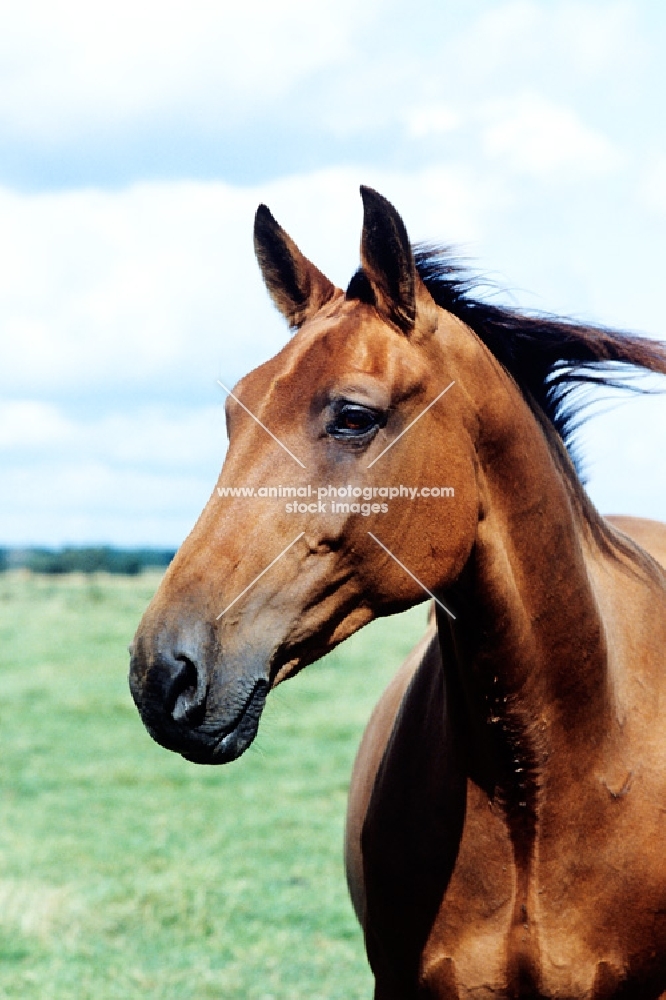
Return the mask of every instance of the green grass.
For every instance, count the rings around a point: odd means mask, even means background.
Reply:
[[[220,768],[193,765],[155,745],[144,730],[127,690],[127,646],[160,577],[38,577],[16,572],[0,576],[0,997],[24,1000],[146,1000],[206,1000],[353,1000],[373,995],[361,937],[347,895],[342,862],[342,840],[347,784],[360,734],[378,694],[425,626],[425,608],[368,626],[328,657],[271,693],[256,742],[240,760]]]

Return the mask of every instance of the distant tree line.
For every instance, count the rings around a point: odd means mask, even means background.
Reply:
[[[36,573],[61,574],[72,572],[92,573],[105,572],[114,574],[135,575],[148,568],[166,568],[176,553],[173,549],[166,550],[149,548],[129,549],[117,548],[109,546],[91,547],[76,547],[72,546],[55,549],[37,547],[25,548],[0,548],[0,572],[16,568],[24,568]]]

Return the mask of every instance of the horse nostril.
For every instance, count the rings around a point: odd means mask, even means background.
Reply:
[[[203,715],[206,692],[206,686],[202,675],[193,661],[184,655],[180,655],[175,658],[180,665],[171,685],[169,701],[171,706],[170,713],[175,722],[187,721],[192,724],[196,724],[195,715]]]

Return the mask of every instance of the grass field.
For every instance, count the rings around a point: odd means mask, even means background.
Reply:
[[[0,576],[0,743],[0,998],[34,1000],[196,1000],[353,1000],[373,995],[361,939],[347,895],[342,862],[342,835],[348,778],[361,731],[379,692],[423,629],[426,609],[373,624],[271,695],[255,744],[238,762],[219,768],[195,766],[153,744],[144,730],[128,693],[126,648],[159,577],[41,577],[10,573]]]

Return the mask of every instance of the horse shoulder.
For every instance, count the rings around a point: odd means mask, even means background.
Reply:
[[[364,736],[353,771],[347,832],[347,874],[354,905],[365,934],[367,951],[379,987],[406,999],[416,987],[423,950],[455,863],[465,815],[466,778],[459,759],[458,745],[447,708],[447,684],[437,632],[432,627],[410,655],[379,702]]]
[[[423,637],[410,652],[384,691],[373,711],[363,734],[355,760],[351,778],[348,802],[345,838],[345,863],[348,886],[356,914],[361,926],[365,927],[365,892],[363,882],[363,867],[361,851],[361,834],[376,776],[405,693],[414,675],[426,656],[430,657],[438,653],[435,627],[431,624]]]

